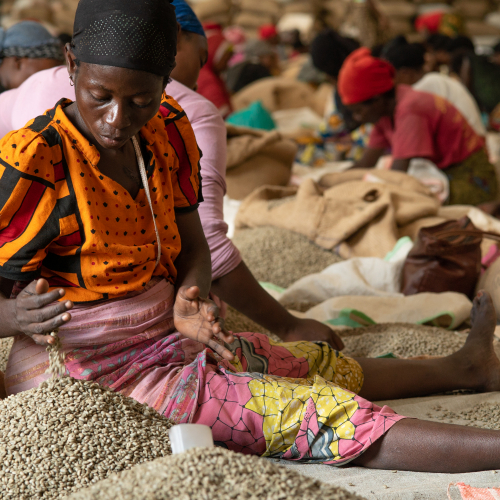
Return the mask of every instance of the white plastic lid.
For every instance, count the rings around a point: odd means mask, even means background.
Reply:
[[[198,424],[179,424],[169,428],[169,435],[173,454],[181,453],[195,447],[213,447],[214,445],[211,428],[209,426]]]

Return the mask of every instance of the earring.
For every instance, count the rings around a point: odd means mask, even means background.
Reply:
[[[74,84],[72,76],[69,76],[70,84],[70,86],[74,86]]]

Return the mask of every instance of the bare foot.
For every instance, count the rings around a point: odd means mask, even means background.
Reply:
[[[484,291],[480,291],[474,300],[471,312],[471,322],[472,326],[465,344],[454,356],[461,366],[460,370],[469,380],[469,385],[474,389],[481,392],[490,392],[500,390],[500,363],[494,351],[493,343],[496,324],[496,312],[490,295]]]

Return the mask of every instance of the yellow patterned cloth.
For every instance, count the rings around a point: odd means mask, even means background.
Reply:
[[[305,462],[317,462],[335,465],[345,464],[360,455],[395,423],[402,418],[387,407],[381,408],[356,395],[363,385],[363,372],[358,362],[334,350],[326,343],[312,342],[275,343],[265,335],[250,333],[236,335],[236,341],[230,346],[236,356],[232,363],[221,360],[213,364],[207,358],[198,394],[198,407],[192,422],[210,425],[217,444],[236,451]]]

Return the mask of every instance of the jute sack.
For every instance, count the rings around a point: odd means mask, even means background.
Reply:
[[[232,102],[234,110],[239,110],[248,106],[256,101],[261,101],[262,105],[271,113],[278,110],[299,108],[308,106],[313,108],[313,101],[314,101],[312,88],[308,84],[279,77],[267,77],[259,80],[247,86],[235,94],[232,98]]]
[[[273,16],[276,20],[280,14],[280,8],[279,4],[274,1],[270,0],[263,1],[247,0],[242,0],[239,4],[241,11],[246,11],[262,13]]]
[[[226,179],[227,193],[230,198],[241,200],[260,187],[266,185],[284,186],[288,184],[291,174],[291,169],[297,150],[295,142],[284,138],[276,131],[267,132],[259,130],[227,125],[227,134],[228,138]]]
[[[258,28],[264,24],[272,24],[275,20],[274,16],[266,13],[253,12],[249,11],[242,11],[234,17],[233,22],[234,24],[243,28]]]
[[[387,17],[391,18],[399,18],[408,19],[417,14],[417,6],[413,3],[396,0],[397,1],[385,2],[379,2],[378,7],[379,12]]]
[[[465,22],[465,27],[466,31],[469,36],[500,36],[500,29],[496,27],[481,21],[477,20],[469,20]]]
[[[453,5],[455,10],[462,15],[467,19],[471,19],[482,20],[490,10],[490,3],[486,0],[455,0]]]
[[[328,12],[327,19],[324,19],[335,29],[337,30],[346,14],[348,5],[346,1],[340,0],[327,0],[323,5],[324,9]]]
[[[389,18],[389,25],[391,36],[407,35],[413,32],[414,28],[411,22],[412,21],[396,18]]]
[[[196,14],[201,20],[205,20],[210,19],[214,16],[222,14],[229,14],[231,7],[231,0],[206,0],[201,2],[197,2],[193,4],[193,9]]]
[[[34,19],[40,22],[45,23],[53,24],[53,13],[49,2],[42,0],[18,0],[12,5],[12,9],[9,13],[11,18],[15,20]]]
[[[285,4],[283,8],[284,13],[314,13],[318,5],[313,1],[308,1],[306,0],[300,1],[296,1],[290,2]]]
[[[331,250],[343,242],[341,256],[367,256],[384,257],[393,247],[397,240],[397,226],[419,218],[436,214],[439,203],[433,196],[403,190],[397,185],[350,180],[337,184],[325,191],[311,179],[306,179],[299,187],[295,194],[294,188],[282,188],[266,186],[256,190],[243,201],[236,218],[236,228],[270,225],[295,231],[305,235],[312,241],[324,248]]]

